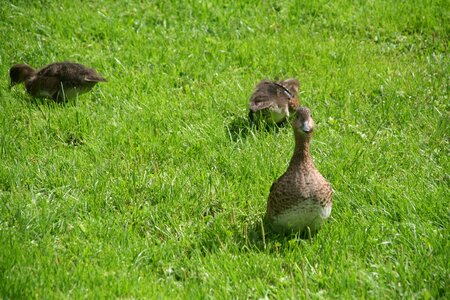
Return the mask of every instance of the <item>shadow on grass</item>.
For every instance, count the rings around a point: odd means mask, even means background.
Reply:
[[[259,250],[270,250],[270,252],[275,251],[287,244],[291,245],[293,243],[299,244],[299,243],[307,241],[311,242],[315,234],[310,231],[303,232],[285,231],[274,230],[265,217],[248,226],[244,226],[243,230],[244,244],[251,249],[255,248]]]
[[[44,98],[35,98],[31,97],[28,99],[23,100],[26,101],[31,104],[37,107],[45,106],[50,108],[61,107],[71,106],[75,105],[77,101],[71,101],[67,100],[63,101],[57,101],[52,99]]]
[[[233,116],[230,122],[225,125],[229,137],[231,141],[235,142],[246,138],[250,135],[253,135],[257,132],[278,133],[281,128],[285,127],[288,122],[286,121],[282,123],[278,124],[273,123],[269,123],[262,121],[257,122],[253,121],[248,117],[242,116]]]
[[[252,221],[245,221],[239,225],[235,225],[230,228],[226,229],[219,224],[213,224],[206,230],[202,232],[203,237],[200,242],[200,246],[204,254],[211,253],[218,251],[223,251],[254,252],[252,251],[274,253],[286,248],[293,247],[297,247],[301,244],[313,241],[314,235],[310,233],[278,232],[272,230],[270,226],[263,217],[260,217]],[[236,248],[234,250],[228,249],[231,245]]]
[[[77,97],[70,98],[62,100],[56,100],[51,98],[43,97],[34,97],[30,95],[26,92],[21,93],[21,92],[13,89],[16,87],[8,89],[12,97],[25,102],[37,107],[44,106],[51,108],[59,107],[74,106],[80,101]]]

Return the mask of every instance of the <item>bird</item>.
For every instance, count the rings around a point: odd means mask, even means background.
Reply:
[[[299,105],[298,95],[300,84],[298,80],[293,78],[280,81],[272,81],[265,79],[259,82],[256,86],[254,91],[249,100],[249,118],[251,122],[258,122],[262,120],[269,124],[274,123],[280,125],[289,117],[290,113],[295,112]]]
[[[58,102],[62,102],[68,99],[73,98],[80,94],[88,92],[99,82],[108,82],[105,78],[98,74],[94,69],[88,68],[81,64],[72,62],[55,62],[37,70],[26,64],[16,64],[11,67],[9,72],[11,81],[10,88],[17,84],[24,83],[27,91],[32,97],[41,98],[50,98]]]
[[[316,233],[320,228],[323,222],[331,215],[333,190],[330,184],[320,173],[314,165],[310,152],[310,143],[314,129],[314,122],[311,116],[310,110],[306,107],[301,107],[296,110],[296,115],[292,122],[295,140],[295,146],[292,158],[287,169],[284,174],[277,179],[271,186],[267,203],[267,209],[265,218],[272,230],[279,233],[299,233],[303,235]]]

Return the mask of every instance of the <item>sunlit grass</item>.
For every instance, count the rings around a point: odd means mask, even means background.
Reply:
[[[448,41],[450,20],[445,1],[371,1],[356,3],[349,1],[279,1],[275,3],[220,3],[204,1],[144,3],[138,2],[16,1],[0,5],[0,57],[2,74],[0,96],[0,295],[4,298],[59,298],[63,297],[204,298],[448,298],[449,138]],[[312,240],[299,240],[293,237],[261,236],[261,224],[270,185],[285,170],[292,153],[293,139],[290,126],[276,130],[259,130],[246,124],[247,102],[255,84],[262,78],[280,79],[294,76],[301,81],[301,103],[310,107],[317,126],[311,148],[317,167],[335,189],[332,217]],[[28,63],[36,67],[62,60],[73,60],[95,68],[110,81],[66,105],[31,100],[20,86],[8,90],[8,68],[15,63]]]

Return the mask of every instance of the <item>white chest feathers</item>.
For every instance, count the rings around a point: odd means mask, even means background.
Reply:
[[[272,223],[275,228],[297,232],[304,232],[309,228],[311,232],[317,231],[321,226],[325,219],[326,219],[330,216],[332,207],[331,204],[329,206],[323,207],[316,201],[312,200],[306,200],[301,202],[297,205],[286,210],[274,217],[273,216]]]
[[[284,105],[286,106],[275,106],[270,109],[270,116],[273,122],[278,123],[282,122],[285,118],[289,117],[289,112],[288,105]]]

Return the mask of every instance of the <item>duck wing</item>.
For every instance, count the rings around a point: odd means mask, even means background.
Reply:
[[[250,99],[250,110],[254,112],[268,108],[276,106],[280,107],[288,104],[290,99],[292,96],[290,92],[285,88],[279,84],[268,80],[263,80],[256,86],[255,90]]]
[[[88,68],[81,64],[68,62],[62,62],[60,63],[55,63],[48,65],[37,72],[37,76],[48,77],[52,77],[56,78],[61,81],[64,85],[68,84],[74,86],[86,84],[87,83],[104,82],[108,81],[100,75],[93,69]]]
[[[32,80],[26,81],[25,86],[28,93],[34,97],[46,97],[53,98],[57,94],[61,87],[61,81],[57,77],[47,76],[37,76]]]

